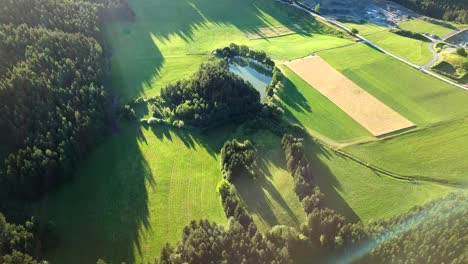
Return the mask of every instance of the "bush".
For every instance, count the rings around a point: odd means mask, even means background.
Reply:
[[[465,48],[459,47],[461,48],[458,48],[456,49],[456,53],[461,56],[466,57],[467,55]]]
[[[221,170],[225,178],[230,181],[234,178],[239,177],[243,175],[247,175],[254,178],[256,175],[256,151],[252,144],[249,140],[244,141],[244,143],[240,143],[235,139],[232,141],[226,141],[221,151]]]
[[[359,34],[359,32],[356,28],[352,28],[351,31],[352,34],[355,35]]]

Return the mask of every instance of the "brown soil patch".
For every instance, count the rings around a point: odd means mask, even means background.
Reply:
[[[297,74],[346,113],[368,130],[375,136],[379,136],[387,134],[414,126],[414,124],[361,88],[342,74],[329,65],[328,63],[318,56],[311,56],[303,59],[291,61],[285,64]]]

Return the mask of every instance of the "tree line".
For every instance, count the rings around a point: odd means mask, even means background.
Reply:
[[[450,21],[454,21],[462,23],[468,23],[468,2],[465,0],[391,0],[393,1],[415,11],[427,16],[431,17]]]

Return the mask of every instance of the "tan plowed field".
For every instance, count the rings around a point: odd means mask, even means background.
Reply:
[[[414,124],[358,86],[341,73],[333,68],[328,63],[318,56],[312,56],[289,62],[285,64],[308,83],[340,108],[346,113],[368,130],[375,136],[379,136],[414,126]]]

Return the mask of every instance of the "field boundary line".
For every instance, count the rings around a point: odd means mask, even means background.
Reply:
[[[327,18],[310,11],[309,10],[294,3],[287,3],[280,0],[275,0],[281,3],[294,7],[304,11],[313,17],[321,19],[333,24],[349,33],[350,34],[355,36],[360,39],[365,43],[374,48],[412,67],[420,71],[440,80],[450,84],[458,88],[468,91],[468,87],[462,85],[440,76],[418,65],[408,61],[382,48],[376,44],[367,39],[361,35],[352,33],[352,30],[343,24],[333,19]]]
[[[429,182],[459,188],[463,188],[463,182],[453,182],[446,180],[433,178],[428,176],[420,175],[406,175],[398,173],[393,172],[364,161],[356,157],[349,153],[337,148],[330,145],[315,137],[308,132],[307,133],[312,139],[316,143],[323,147],[328,149],[332,151],[336,154],[340,156],[345,157],[373,171],[378,172],[382,174],[397,180],[402,180],[410,182],[414,184],[419,184],[419,181]]]

